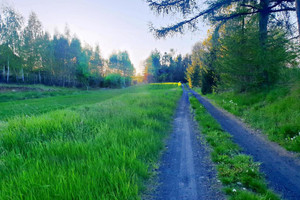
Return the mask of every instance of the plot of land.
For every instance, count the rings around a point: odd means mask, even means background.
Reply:
[[[163,141],[169,130],[172,117],[182,90],[177,85],[164,87],[150,86],[137,87],[121,90],[110,90],[98,92],[88,92],[82,95],[69,95],[17,101],[8,103],[1,103],[1,113],[4,107],[9,114],[0,116],[7,121],[0,124],[1,156],[0,169],[0,199],[134,199],[138,198],[143,188],[143,182],[149,178],[152,166],[157,161],[159,153],[163,147]],[[21,110],[27,106],[27,110]]]
[[[25,91],[12,93],[4,91],[0,96],[0,142],[1,155],[0,170],[0,199],[140,199],[150,178],[154,176],[153,171],[159,161],[162,150],[166,150],[161,158],[156,187],[150,196],[156,199],[225,199],[216,170],[211,160],[210,154],[214,157],[215,152],[212,153],[191,116],[187,90],[177,84],[155,84],[112,90],[86,91],[70,90],[39,91],[30,91],[30,95]],[[283,150],[274,149],[269,143],[254,135],[249,134],[245,128],[215,108],[200,96],[194,93],[199,100],[218,121],[226,131],[233,135],[233,140],[243,148],[243,153],[253,156],[254,160],[262,163],[261,167],[271,188],[286,199],[298,199],[299,195],[299,161]],[[251,182],[249,188],[258,188],[258,195],[266,194],[265,198],[278,199],[263,185],[256,185]],[[248,163],[252,161],[242,155],[237,154],[238,158],[245,158]],[[231,196],[235,200],[235,193],[230,188]],[[241,195],[253,195],[250,190],[247,194],[242,191]],[[3,100],[8,96],[14,101],[8,101]],[[235,178],[240,179],[238,172]],[[240,180],[242,185],[246,180]],[[238,184],[233,181],[230,185]],[[209,135],[209,140],[214,139]],[[164,142],[168,135],[168,141]],[[224,150],[214,149],[220,152]],[[253,173],[253,177],[258,176]]]

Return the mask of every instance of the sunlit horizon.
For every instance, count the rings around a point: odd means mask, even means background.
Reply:
[[[52,1],[36,0],[2,0],[0,5],[6,5],[13,6],[21,15],[25,17],[24,22],[26,24],[30,13],[35,12],[42,23],[43,29],[52,35],[57,31],[63,34],[67,24],[71,32],[71,36],[75,35],[81,40],[83,44],[87,44],[93,47],[97,44],[99,44],[102,56],[106,59],[114,52],[127,50],[131,60],[135,68],[137,73],[141,73],[143,69],[143,62],[155,48],[161,52],[167,52],[173,48],[177,54],[185,54],[190,53],[192,45],[206,37],[208,26],[199,23],[199,31],[193,32],[188,32],[184,35],[176,35],[171,38],[157,40],[149,30],[148,23],[152,22],[157,26],[170,23],[170,18],[164,18],[160,16],[155,16],[150,10],[146,3],[142,0],[138,0],[126,2],[120,0],[110,1],[98,1],[92,0],[88,1],[80,0],[68,0],[62,1],[56,0]]]

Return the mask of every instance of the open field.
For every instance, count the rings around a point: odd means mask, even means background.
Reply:
[[[22,115],[27,116],[44,113],[54,110],[68,108],[73,106],[74,107],[81,105],[85,105],[97,103],[117,96],[123,94],[127,93],[131,93],[142,92],[147,86],[142,87],[138,86],[122,89],[103,89],[91,91],[86,91],[74,89],[68,90],[70,89],[55,88],[50,91],[49,90],[43,91],[36,91],[14,92],[6,92],[0,93],[0,120],[6,120],[14,116],[18,116]],[[171,86],[166,86],[165,89]]]
[[[150,86],[133,87],[121,90],[108,90],[87,92],[79,95],[68,95],[0,103],[1,109],[1,119],[5,120],[0,123],[0,146],[1,152],[0,169],[0,199],[139,199],[141,192],[144,188],[144,182],[151,176],[151,170],[156,163],[163,146],[163,140],[169,131],[172,117],[181,93],[181,88],[176,85],[159,88]]]
[[[24,100],[29,99],[40,98],[56,96],[67,95],[84,93],[86,91],[73,88],[53,87],[42,85],[26,85],[6,84],[0,84],[0,103],[2,102],[6,102],[18,100]]]

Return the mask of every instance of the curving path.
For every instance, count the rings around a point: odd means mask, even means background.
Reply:
[[[262,172],[266,174],[266,178],[271,188],[277,193],[282,195],[283,198],[293,200],[300,200],[300,160],[295,154],[288,152],[278,145],[268,140],[260,134],[254,132],[246,127],[245,125],[230,114],[219,109],[214,106],[206,99],[193,90],[189,90],[200,102],[215,119],[219,122],[223,129],[233,136],[233,141],[243,148],[243,152],[252,156],[254,160],[260,162]]]

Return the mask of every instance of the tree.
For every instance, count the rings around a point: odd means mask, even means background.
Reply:
[[[91,75],[91,79],[90,81],[92,85],[97,85],[98,87],[101,83],[102,85],[103,80],[102,78],[104,74],[103,70],[104,64],[104,58],[103,60],[100,54],[100,49],[99,45],[96,45],[95,49],[96,50],[92,51],[92,55],[89,62]]]
[[[17,13],[13,8],[8,7],[4,7],[2,13],[3,11],[3,14],[1,18],[1,32],[0,36],[1,52],[2,55],[6,56],[6,66],[7,70],[6,75],[6,82],[9,83],[10,73],[10,63],[15,61],[12,59],[18,59],[20,58],[21,36],[21,31],[23,20],[22,16]],[[3,72],[5,73],[5,66]],[[19,64],[20,64],[20,62],[15,62]],[[21,65],[19,65],[18,66],[14,66],[17,67]]]
[[[69,54],[69,43],[67,38],[66,38],[62,35],[59,36],[55,35],[54,38],[53,43],[54,41],[54,51],[55,65],[57,66],[55,72],[56,70],[56,76],[60,77],[60,81],[62,86],[64,87],[66,83],[67,78],[66,76],[68,72],[69,57],[68,52]]]
[[[201,86],[201,78],[204,66],[203,62],[205,53],[205,49],[203,44],[199,42],[193,46],[191,57],[191,63],[187,69],[186,74],[186,79],[188,82],[190,87],[197,87]]]
[[[133,65],[130,60],[129,55],[127,51],[119,51],[121,52],[114,53],[110,56],[109,61],[109,67],[113,69],[115,69],[120,72],[123,76],[133,76],[134,69]]]
[[[155,49],[155,50],[151,52],[149,57],[145,60],[144,65],[145,68],[144,73],[144,82],[153,83],[151,82],[156,82],[158,81],[159,71],[161,69],[161,65],[160,61],[161,59],[161,55],[159,51]]]
[[[145,69],[144,72],[144,82],[177,82],[182,81],[180,82],[185,82],[185,71],[191,61],[190,60],[190,56],[188,55],[183,58],[180,54],[176,56],[174,50],[171,49],[169,53],[166,52],[163,54],[156,50],[152,51],[149,57],[145,60],[144,65]]]
[[[70,29],[66,26],[64,35],[56,31],[53,37],[48,33],[43,30],[42,24],[35,13],[31,13],[29,17],[28,22],[23,28],[23,17],[16,12],[13,8],[8,7],[4,7],[0,13],[0,81],[11,82],[18,82],[21,78],[23,83],[41,83],[51,85],[65,86],[69,87],[73,86],[80,87],[84,86],[88,89],[91,86],[103,86],[104,79],[104,75],[116,71],[122,75],[122,86],[127,86],[131,84],[131,77],[134,73],[134,68],[126,51],[116,53],[116,57],[112,56],[109,63],[111,68],[107,68],[107,61],[101,57],[99,45],[94,48],[87,45],[84,47],[81,46],[81,42],[77,37],[72,37]]]
[[[289,42],[286,38],[283,30],[277,28],[269,31],[270,37],[267,39],[264,48],[260,45],[259,40],[258,29],[254,21],[254,22],[246,24],[244,28],[237,23],[232,23],[227,25],[220,39],[220,46],[219,55],[217,59],[218,66],[217,69],[221,77],[223,87],[232,88],[239,92],[242,92],[256,88],[267,87],[273,85],[279,79],[280,71],[283,68],[293,61],[296,57],[293,51],[291,42]]]
[[[171,25],[157,29],[151,25],[151,28],[157,37],[165,37],[170,34],[178,33],[183,33],[185,29],[189,29],[193,30],[197,28],[198,20],[202,17],[211,21],[209,22],[223,24],[229,20],[239,18],[242,16],[249,16],[258,15],[259,23],[260,43],[261,41],[262,46],[267,38],[267,29],[271,14],[272,14],[272,20],[282,20],[276,13],[284,13],[288,17],[290,11],[296,11],[294,4],[295,0],[267,0],[253,1],[245,0],[241,1],[237,0],[217,0],[209,1],[206,9],[198,9],[202,7],[196,0],[147,0],[148,4],[152,10],[158,14],[180,13],[184,19]],[[298,24],[300,19],[298,14]],[[284,20],[289,21],[286,18]]]
[[[32,12],[29,17],[27,25],[24,30],[23,36],[24,40],[23,51],[23,56],[25,60],[26,64],[26,70],[31,72],[34,71],[38,71],[38,80],[40,84],[42,80],[41,76],[42,67],[42,51],[41,53],[42,47],[42,41],[44,33],[43,34],[42,26],[41,22],[38,20],[37,15],[33,12]],[[22,67],[22,71],[23,73],[23,69]],[[24,78],[23,81],[24,83]]]
[[[75,38],[72,38],[69,49],[69,60],[70,58],[69,65],[69,84],[71,84],[71,76],[73,80],[72,82],[74,83],[71,85],[75,86],[75,78],[77,74],[78,76],[78,70],[80,66],[80,60],[82,49],[80,40],[78,38],[74,37]]]
[[[55,64],[54,49],[53,39],[52,41],[51,38],[50,34],[46,32],[42,37],[41,39],[40,46],[41,44],[40,50],[42,62],[43,69],[45,74],[44,75],[44,84],[52,85],[55,84],[53,78],[54,80],[55,73],[54,68]],[[28,74],[31,73],[33,72],[28,72]]]
[[[190,87],[196,87],[200,86],[203,94],[212,93],[213,89],[217,88],[218,75],[216,72],[216,52],[218,47],[217,40],[215,33],[210,33],[208,38],[201,43],[201,42],[196,43],[193,48],[191,58],[192,62],[189,67],[186,73],[186,78],[188,81]]]

